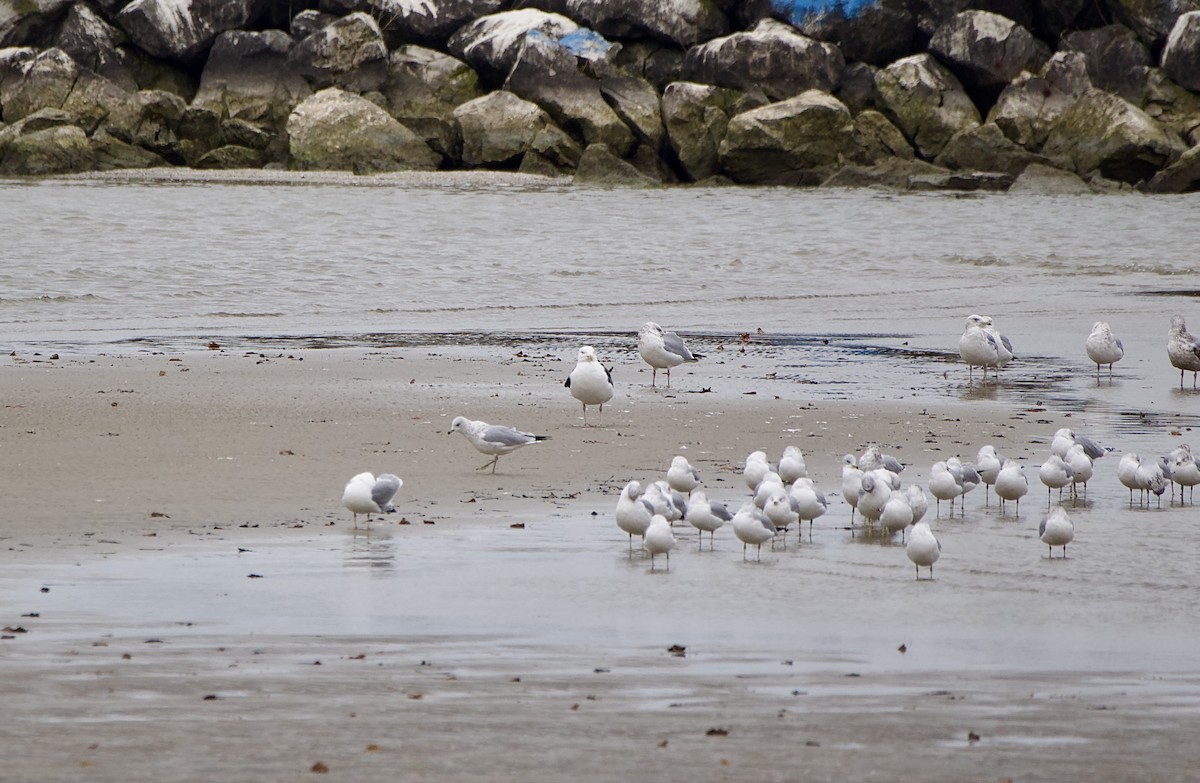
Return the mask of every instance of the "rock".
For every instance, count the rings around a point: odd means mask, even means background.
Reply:
[[[254,169],[261,168],[264,163],[262,154],[259,150],[233,144],[229,144],[213,149],[206,153],[197,160],[194,167],[198,169],[221,169],[225,170],[238,169]]]
[[[1049,164],[1048,160],[1019,146],[1007,138],[999,127],[991,122],[956,133],[935,159],[934,164],[956,171],[1000,172],[1015,176],[1019,174],[1030,164],[1034,162]]]
[[[441,159],[422,140],[379,107],[362,97],[336,88],[327,88],[302,101],[292,112],[288,119],[286,129],[289,141],[290,167],[295,170],[350,170],[360,174],[407,170],[424,170],[436,168]]]
[[[995,93],[1023,71],[1036,72],[1051,55],[1047,46],[1039,41],[1025,28],[1005,17],[984,11],[970,10],[955,15],[937,28],[928,47],[958,78],[968,88],[977,88]]]
[[[771,19],[764,19],[751,31],[732,34],[691,48],[685,55],[683,66],[684,80],[746,91],[758,87],[772,100],[790,98],[812,88],[829,93],[838,85],[844,65],[842,55],[835,46],[800,35],[791,27]]]
[[[74,0],[9,0],[0,3],[0,48],[35,44],[45,37],[50,30]]]
[[[1074,104],[1091,86],[1082,54],[1068,51],[1054,54],[1038,75],[1025,73],[1017,77],[1002,93],[987,117],[987,122],[1000,128],[1008,139],[1027,149],[1035,151],[1040,149],[1050,129],[1062,114]]]
[[[596,30],[606,37],[621,39],[646,37],[685,49],[729,32],[727,19],[711,0],[569,0],[567,4],[570,17]]]
[[[916,154],[901,131],[882,114],[874,110],[865,110],[854,117],[854,139],[856,150],[854,157],[856,162],[872,165],[891,159],[913,159]]]
[[[191,147],[181,147],[180,126],[188,107],[179,96],[161,91],[138,91],[119,110],[110,115],[106,123],[107,132],[120,141],[151,151],[165,160],[177,165],[183,165],[190,162],[188,153]]]
[[[447,46],[450,53],[470,64],[486,79],[495,84],[502,84],[514,65],[527,33],[537,30],[555,40],[580,28],[567,17],[530,8],[487,15],[466,24],[449,39]]]
[[[1060,195],[1089,195],[1097,191],[1076,174],[1039,163],[1030,163],[1014,181],[1008,191],[1011,194],[1027,194],[1055,196]]]
[[[457,160],[461,154],[461,134],[453,113],[455,108],[483,94],[476,72],[464,62],[431,49],[413,45],[400,48],[390,54],[387,78],[380,89],[386,100],[389,113],[423,138],[430,147],[449,159]]]
[[[576,58],[554,38],[538,31],[531,31],[525,35],[523,43],[503,88],[522,98],[533,102],[549,113],[557,125],[582,141],[584,145],[605,144],[619,155],[626,155],[632,150],[635,140],[632,132],[607,103],[601,93],[599,81],[588,76],[577,67]]]
[[[632,164],[622,159],[604,144],[592,144],[585,148],[581,157],[573,180],[576,185],[586,185],[612,187],[650,187],[662,185],[660,181],[646,175]]]
[[[928,162],[915,159],[884,158],[874,165],[862,165],[854,164],[841,167],[822,183],[822,187],[867,188],[883,188],[891,190],[910,190],[910,182],[919,177],[926,178],[949,174],[945,170]]]
[[[517,165],[525,154],[532,150],[561,168],[575,168],[581,153],[580,147],[564,132],[555,125],[549,114],[533,103],[504,90],[498,90],[459,106],[453,113],[462,130],[462,163],[468,166],[501,167]]]
[[[290,19],[288,31],[294,40],[299,41],[323,29],[337,20],[337,16],[314,9],[307,9],[300,12]]]
[[[610,60],[615,67],[632,75],[648,80],[661,94],[669,84],[682,80],[683,52],[677,49],[666,47],[650,41],[634,41],[621,44],[620,48],[610,56]]]
[[[1170,132],[1178,135],[1189,145],[1200,143],[1200,95],[1185,89],[1169,79],[1162,69],[1148,68],[1146,74],[1146,93],[1141,108],[1152,118]]]
[[[880,0],[860,5],[848,14],[845,4],[833,4],[806,14],[796,21],[798,28],[806,36],[836,45],[847,60],[879,66],[884,66],[912,52],[916,27],[916,17],[907,4],[898,0]]]
[[[914,45],[918,51],[926,47],[937,30],[951,18],[957,14],[969,10],[976,10],[990,12],[1007,18],[1028,29],[1034,27],[1034,10],[1035,0],[911,0],[910,6],[916,17],[917,23],[917,32],[914,38]]]
[[[24,80],[25,72],[36,57],[38,52],[30,47],[9,47],[0,49],[0,117],[3,117],[3,108]]]
[[[530,150],[523,155],[517,171],[522,174],[527,174],[546,177],[559,178],[565,177],[566,173],[552,162],[535,151]]]
[[[920,191],[942,191],[946,190],[963,191],[1004,191],[1010,188],[1014,180],[1012,175],[994,172],[972,172],[951,172],[925,175],[919,174],[910,177],[908,184],[909,190]]]
[[[90,140],[94,156],[93,168],[99,171],[153,168],[167,165],[167,161],[151,150],[129,144],[111,135],[102,128],[95,132]]]
[[[4,97],[4,117],[10,122],[22,119],[44,108],[61,108],[74,118],[74,122],[87,132],[94,131],[109,114],[120,108],[129,97],[129,93],[120,89],[104,78],[79,68],[71,57],[60,49],[50,49],[42,52],[26,64],[21,78]]]
[[[115,22],[140,48],[155,57],[172,59],[185,63],[193,62],[208,49],[220,33],[246,27],[258,19],[266,10],[269,0],[133,0],[116,15]]]
[[[1090,12],[1094,12],[1098,6],[1090,0],[1038,0],[1034,7],[1034,20],[1031,29],[1044,41],[1055,41],[1060,39],[1065,32],[1098,26],[1101,22],[1092,23],[1086,18]]]
[[[1157,48],[1163,44],[1181,14],[1200,10],[1200,0],[1109,0],[1108,5],[1113,15],[1117,20],[1133,30],[1141,41],[1151,48]]]
[[[388,67],[388,51],[379,27],[371,16],[361,12],[356,12],[335,21],[299,42],[289,53],[288,60],[296,72],[308,79],[314,89],[336,86],[349,91],[362,93],[378,89],[387,77]]]
[[[339,15],[344,15],[355,12],[365,12],[372,16],[379,25],[390,50],[407,44],[418,43],[441,47],[454,32],[472,20],[504,10],[508,4],[505,0],[397,0],[324,0],[323,6]]]
[[[879,97],[881,111],[898,126],[921,156],[930,159],[935,157],[954,134],[980,124],[979,113],[953,74],[928,54],[918,54],[899,60],[876,73],[875,82]]]
[[[77,3],[68,9],[52,41],[53,47],[63,50],[83,68],[98,73],[126,92],[136,92],[139,88],[128,58],[119,47],[128,41],[124,34],[101,17],[87,4]]]
[[[669,146],[685,175],[692,181],[699,181],[717,174],[719,170],[718,151],[731,117],[738,112],[743,94],[733,90],[688,82],[677,82],[668,86],[662,97],[662,113]]]
[[[1148,50],[1131,29],[1121,25],[1108,25],[1102,27],[1069,33],[1064,36],[1062,44],[1064,49],[1081,53],[1084,57],[1091,82],[1095,87],[1114,93],[1134,103],[1140,103],[1144,91],[1145,71],[1151,62]]]
[[[125,64],[129,69],[139,90],[160,90],[175,93],[190,103],[198,89],[198,74],[194,76],[173,62],[154,58],[143,52],[133,44],[124,44],[118,47]]]
[[[1145,192],[1160,194],[1176,194],[1200,191],[1200,146],[1193,146],[1187,150],[1173,163],[1155,174],[1142,188]]]
[[[816,185],[824,181],[835,168],[855,153],[853,124],[849,109],[827,93],[810,89],[798,96],[738,114],[731,119],[719,149],[719,158],[722,171],[736,182],[746,184],[798,185]]]
[[[288,54],[293,44],[292,38],[281,31],[273,30],[261,32],[232,31],[221,34],[216,40],[207,59],[193,106],[213,111],[219,119],[238,118],[264,123],[279,133],[296,104],[313,94],[309,84],[289,66]]]
[[[1182,143],[1166,134],[1160,126],[1138,108],[1116,95],[1093,88],[1084,93],[1072,107],[1063,113],[1050,132],[1042,149],[1043,154],[1054,160],[1062,160],[1072,170],[1084,177],[1097,170],[1106,178],[1128,183],[1136,183],[1148,179],[1178,158],[1184,149]]]
[[[626,126],[630,128],[641,145],[657,150],[663,145],[665,135],[659,94],[649,82],[641,78],[618,73],[600,77],[600,89],[602,97]]]
[[[864,63],[849,63],[843,71],[839,87],[832,93],[849,108],[851,112],[856,114],[864,110],[877,108],[878,104],[877,90],[875,84],[875,75],[878,70],[875,66]]]
[[[96,159],[95,153],[85,132],[76,125],[54,125],[26,132],[26,127],[40,126],[39,118],[30,116],[7,127],[0,131],[0,175],[43,176],[91,170],[95,167]]]
[[[1163,71],[1181,86],[1194,92],[1200,92],[1200,11],[1193,11],[1180,16],[1171,31],[1163,51],[1161,61]]]

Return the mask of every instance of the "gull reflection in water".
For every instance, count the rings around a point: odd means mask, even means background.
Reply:
[[[393,568],[395,560],[395,550],[393,537],[388,533],[360,528],[347,538],[344,556],[344,567],[348,570],[389,570]]]

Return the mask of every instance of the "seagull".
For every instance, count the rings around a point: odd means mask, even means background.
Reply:
[[[865,472],[881,468],[897,475],[904,470],[904,466],[898,459],[891,455],[883,454],[877,445],[870,444],[858,458],[857,466]]]
[[[857,467],[857,458],[851,454],[847,454],[843,457],[842,480],[842,494],[844,499],[851,508],[852,512],[851,524],[853,525],[854,516],[861,490],[861,484],[864,473]]]
[[[778,464],[778,471],[784,483],[789,485],[793,484],[796,480],[807,476],[806,464],[801,450],[793,444],[785,447]]]
[[[644,537],[644,547],[651,557],[651,570],[654,570],[654,557],[659,554],[665,554],[667,559],[667,569],[669,570],[670,551],[674,548],[676,541],[670,525],[666,518],[657,514],[652,517]]]
[[[889,534],[906,529],[913,521],[913,510],[906,493],[899,490],[892,490],[880,513],[879,521],[884,530]]]
[[[989,318],[974,313],[967,318],[964,331],[959,340],[959,351],[961,359],[968,364],[970,382],[973,382],[973,368],[980,365],[983,370],[983,379],[986,383],[987,367],[999,368],[1001,343],[986,330],[992,324]]]
[[[1062,495],[1062,489],[1073,483],[1073,470],[1058,454],[1052,454],[1046,462],[1039,468],[1039,480],[1048,487],[1048,508],[1051,502],[1050,495],[1053,489],[1059,489],[1060,502]]]
[[[1093,475],[1093,461],[1085,452],[1085,446],[1081,443],[1075,443],[1067,451],[1064,461],[1072,470],[1072,495],[1077,496],[1077,485],[1083,485],[1083,496],[1086,504],[1087,483]]]
[[[764,504],[762,511],[777,530],[781,530],[786,533],[791,524],[799,522],[798,514],[793,508],[793,501],[787,490],[781,484],[771,490]]]
[[[602,419],[603,404],[613,398],[614,390],[611,369],[605,367],[598,361],[594,347],[584,346],[578,350],[577,363],[564,384],[570,391],[573,397],[581,402],[583,408],[584,424],[587,425],[586,413],[588,405],[597,405]]]
[[[746,547],[750,544],[756,545],[758,552],[757,560],[761,560],[761,544],[773,539],[777,531],[768,518],[751,503],[745,503],[734,516],[732,522],[735,536],[743,542],[743,560],[746,561]]]
[[[638,332],[638,351],[643,360],[652,367],[652,387],[655,386],[657,369],[665,369],[667,373],[667,388],[670,387],[670,369],[686,362],[694,362],[704,357],[699,354],[693,354],[675,332],[666,332],[656,323],[647,321]]]
[[[1104,456],[1107,452],[1104,448],[1086,436],[1079,435],[1069,428],[1061,428],[1055,432],[1051,444],[1051,453],[1065,459],[1068,451],[1072,445],[1079,444],[1083,446],[1084,452],[1090,459],[1095,460]]]
[[[1050,552],[1049,556],[1053,558],[1053,548],[1060,545],[1063,549],[1063,558],[1066,558],[1066,545],[1072,541],[1074,536],[1074,528],[1065,509],[1059,506],[1050,509],[1039,525],[1039,536],[1042,542],[1048,545]]]
[[[673,458],[667,473],[667,481],[671,488],[682,493],[689,493],[701,484],[702,480],[698,472],[689,462],[685,456],[678,455]]]
[[[1003,466],[1004,460],[996,451],[994,447],[989,444],[980,448],[976,456],[975,467],[985,487],[985,506],[988,505],[988,488],[996,483],[998,475]]]
[[[644,497],[654,508],[656,513],[663,515],[669,522],[673,523],[685,517],[687,506],[687,498],[681,493],[675,490],[665,480],[657,480],[647,489]]]
[[[1179,484],[1181,497],[1180,504],[1183,505],[1183,494],[1182,490],[1185,486],[1190,488],[1190,494],[1194,500],[1194,487],[1200,483],[1200,466],[1196,462],[1189,447],[1185,444],[1175,450],[1175,455],[1172,467],[1172,479],[1174,483]]]
[[[861,488],[856,507],[858,511],[870,525],[879,519],[883,508],[893,490],[899,488],[899,479],[889,471],[881,468],[864,472],[861,481]]]
[[[1161,495],[1166,489],[1168,483],[1164,475],[1160,464],[1156,461],[1142,461],[1136,472],[1136,481],[1139,489],[1143,492],[1151,492],[1159,498],[1159,504],[1161,507]],[[1149,505],[1147,497],[1147,506]]]
[[[640,483],[636,481],[630,481],[622,490],[621,494],[616,507],[616,520],[618,527],[629,535],[629,549],[632,554],[632,536],[636,534],[644,538],[654,513],[652,505],[642,497],[642,489]]]
[[[825,496],[820,491],[816,489],[812,479],[805,477],[795,479],[788,491],[794,504],[800,522],[809,521],[810,538],[813,520],[825,514],[828,505]]]
[[[910,484],[905,489],[907,497],[913,516],[912,524],[915,524],[920,521],[927,512],[928,508],[928,497],[923,489],[919,486],[915,484]]]
[[[1014,460],[1006,460],[995,478],[995,490],[1000,502],[1002,515],[1004,501],[1016,501],[1016,515],[1019,516],[1019,501],[1028,491],[1028,481],[1021,466]]]
[[[933,577],[933,564],[940,558],[941,544],[932,532],[927,522],[921,521],[914,524],[906,548],[906,556],[916,565],[916,578],[920,580],[920,567],[925,566],[929,568],[931,581]]]
[[[700,545],[702,549],[702,532],[710,532],[710,551],[712,548],[714,533],[727,522],[732,522],[733,514],[722,504],[708,499],[706,493],[700,489],[693,489],[688,501],[686,518],[689,523],[700,531]]]
[[[1195,390],[1197,374],[1200,370],[1200,342],[1187,330],[1183,316],[1178,314],[1172,316],[1168,337],[1168,354],[1172,365],[1180,370],[1180,384],[1183,389],[1185,371],[1193,371],[1193,386]]]
[[[378,478],[369,472],[364,472],[353,476],[345,486],[343,497],[343,505],[352,512],[355,527],[357,530],[357,514],[366,514],[368,528],[371,520],[371,514],[382,514],[394,510],[391,502],[403,484],[403,480],[392,474],[382,474]]]
[[[940,461],[932,464],[928,485],[929,492],[933,495],[936,500],[937,512],[940,516],[940,503],[944,500],[950,501],[950,513],[953,517],[953,503],[955,498],[962,494],[962,487],[961,480],[956,478],[945,461]]]
[[[764,451],[754,451],[748,455],[744,463],[743,476],[745,482],[749,489],[754,492],[767,474],[773,471]]]
[[[479,471],[491,466],[491,472],[495,473],[499,456],[508,454],[528,444],[548,440],[549,436],[536,435],[501,425],[492,425],[482,421],[470,420],[462,416],[457,416],[452,422],[448,435],[460,431],[479,452],[494,457],[491,461],[481,466]]]
[[[1138,473],[1142,460],[1138,454],[1131,452],[1125,452],[1118,463],[1117,475],[1120,483],[1129,490],[1129,503],[1132,507],[1133,499],[1133,490],[1140,489],[1138,481]]]
[[[1089,359],[1097,365],[1097,380],[1100,380],[1100,371],[1101,365],[1108,364],[1110,379],[1112,375],[1112,365],[1124,357],[1123,343],[1114,336],[1108,323],[1099,321],[1094,324],[1091,332],[1086,341],[1085,347]]]
[[[988,316],[982,316],[985,322],[984,327],[985,332],[995,340],[997,347],[998,358],[997,369],[1002,368],[1007,365],[1010,360],[1014,358],[1011,342],[1007,336],[1001,334],[994,328],[994,324],[992,318]]]

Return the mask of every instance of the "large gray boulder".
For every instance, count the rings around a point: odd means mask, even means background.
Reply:
[[[934,160],[935,164],[953,170],[1000,172],[1015,176],[1019,174],[1029,165],[1036,162],[1049,165],[1050,161],[1037,153],[1031,152],[1009,140],[998,126],[992,123],[987,123],[956,133]]]
[[[0,48],[36,43],[45,36],[74,0],[4,0],[0,5]]]
[[[880,112],[870,109],[859,112],[854,118],[855,161],[869,165],[878,163],[891,159],[901,159],[910,160],[915,158],[915,152],[901,131]]]
[[[25,72],[30,64],[38,55],[37,50],[29,47],[7,47],[0,49],[0,118],[3,117],[5,103],[9,100],[24,78]]]
[[[575,56],[550,36],[533,30],[524,36],[523,43],[503,88],[522,98],[533,102],[548,112],[558,126],[570,132],[574,129],[583,145],[604,144],[620,157],[632,151],[635,140],[631,130],[612,109],[601,94],[599,81],[587,75],[577,67]]]
[[[1056,52],[1037,74],[1024,73],[1017,77],[1001,94],[988,115],[987,122],[1000,128],[1008,139],[1025,148],[1034,151],[1040,149],[1050,129],[1064,112],[1070,108],[1091,86],[1083,56],[1076,51]]]
[[[965,86],[997,91],[1023,71],[1037,71],[1051,54],[1048,47],[1011,19],[987,11],[970,10],[955,15],[937,28],[928,47],[958,78]]]
[[[1017,177],[1007,192],[1011,194],[1038,195],[1049,196],[1086,195],[1096,193],[1098,189],[1073,172],[1064,171],[1045,164],[1035,162],[1026,167]]]
[[[453,113],[462,130],[462,164],[474,167],[511,167],[519,164],[526,155],[532,153],[546,159],[557,167],[573,169],[579,160],[581,149],[571,137],[555,125],[550,115],[536,104],[525,100],[505,90],[497,90],[459,106]]]
[[[978,111],[955,76],[929,54],[918,54],[897,61],[875,73],[875,82],[881,111],[901,129],[920,155],[928,160],[934,158],[954,134],[978,125],[980,120]]]
[[[1189,145],[1200,144],[1200,95],[1181,87],[1168,77],[1161,68],[1149,68],[1147,74],[1145,97],[1140,108],[1169,132],[1177,135]]]
[[[4,116],[6,121],[14,122],[46,108],[61,109],[73,118],[73,122],[89,133],[95,130],[107,116],[121,107],[131,95],[104,78],[79,67],[71,57],[60,49],[47,49],[25,64],[21,78],[4,95]]]
[[[198,90],[192,102],[192,106],[213,112],[219,120],[235,118],[259,122],[281,130],[293,108],[313,93],[308,83],[290,67],[288,55],[294,43],[290,36],[277,30],[258,32],[232,31],[221,34],[216,40],[207,59]]]
[[[1141,41],[1153,48],[1160,46],[1166,39],[1181,14],[1200,10],[1200,0],[1109,0],[1108,5],[1116,19],[1133,30]]]
[[[96,166],[95,151],[85,132],[67,117],[55,118],[49,122],[36,113],[0,130],[0,175],[42,176],[93,170]]]
[[[385,99],[389,113],[423,138],[430,147],[449,159],[459,159],[461,152],[461,133],[454,115],[455,108],[483,94],[477,73],[462,61],[432,49],[412,45],[401,47],[390,54],[387,77],[380,90]]]
[[[296,106],[287,122],[291,168],[295,170],[348,170],[363,174],[405,170],[427,170],[437,168],[441,158],[418,137],[379,107],[362,97],[336,88],[328,88],[313,95]]]
[[[622,42],[621,46],[609,56],[610,62],[616,67],[638,77],[646,79],[661,93],[671,83],[682,80],[682,71],[684,52],[678,49],[646,40],[638,41]]]
[[[1158,172],[1148,181],[1143,185],[1142,190],[1149,193],[1174,194],[1200,191],[1200,146],[1193,146],[1184,152],[1175,162]]]
[[[208,49],[219,33],[246,27],[258,19],[266,10],[270,0],[133,0],[117,14],[114,21],[140,48],[155,57],[171,59],[186,63],[194,60]]]
[[[603,98],[625,125],[631,129],[639,143],[657,151],[665,141],[665,130],[662,117],[661,98],[657,90],[647,80],[618,72],[600,76],[600,90]]]
[[[918,49],[924,48],[938,29],[956,14],[969,10],[975,10],[991,12],[1005,17],[1028,29],[1033,29],[1035,22],[1035,0],[908,0],[908,5],[916,16],[917,24],[915,44]]]
[[[123,33],[100,16],[87,3],[76,3],[68,9],[52,40],[52,45],[66,52],[82,67],[103,76],[125,91],[134,92],[139,88],[130,59],[121,48],[129,40]]]
[[[536,30],[556,40],[579,29],[578,25],[567,17],[534,9],[522,9],[487,15],[466,24],[449,39],[447,46],[450,53],[470,64],[486,79],[495,84],[502,84],[514,65],[528,33]]]
[[[314,89],[337,86],[350,91],[362,93],[378,89],[388,75],[388,51],[379,27],[372,17],[360,11],[338,19],[299,42],[289,53],[289,61],[297,72],[309,80]]]
[[[720,165],[724,173],[735,182],[749,184],[797,185],[818,185],[845,160],[855,154],[854,125],[849,111],[842,103],[825,92],[811,89],[798,96],[741,113],[732,118],[719,148]]]
[[[669,145],[683,172],[693,181],[705,180],[719,172],[719,149],[731,117],[748,107],[742,106],[744,95],[739,91],[691,82],[678,82],[668,85],[662,97],[662,112]]]
[[[177,164],[191,163],[197,156],[193,155],[191,146],[184,143],[180,133],[180,128],[188,107],[179,96],[163,91],[138,91],[120,109],[109,116],[105,126],[109,134],[123,142],[149,150],[170,162]]]
[[[449,36],[469,21],[504,10],[509,4],[503,0],[322,0],[322,7],[340,16],[358,12],[365,12],[374,18],[381,29],[390,49],[414,42],[440,46],[444,44]]]
[[[1117,94],[1134,103],[1140,103],[1144,90],[1147,68],[1152,62],[1146,46],[1130,28],[1116,24],[1070,32],[1063,36],[1061,49],[1078,52],[1084,56],[1091,82],[1095,87]]]
[[[729,29],[726,17],[712,0],[566,0],[566,15],[606,36],[619,39],[648,37],[684,49],[727,33]]]
[[[806,15],[797,21],[798,30],[814,39],[835,44],[847,60],[881,66],[912,53],[917,19],[908,4],[899,0],[878,0],[862,6],[855,13],[848,15],[841,4],[832,4]]]
[[[798,33],[790,26],[771,19],[763,19],[752,31],[736,33],[693,47],[684,55],[683,80],[741,90],[760,89],[772,100],[782,100],[812,89],[830,92],[837,87],[845,64],[840,51],[832,44],[816,41]]]
[[[1200,11],[1185,13],[1179,17],[1171,31],[1163,51],[1161,60],[1162,68],[1177,84],[1195,92],[1200,92]]]
[[[1106,178],[1128,183],[1137,183],[1149,179],[1158,171],[1176,160],[1186,148],[1179,140],[1169,135],[1151,118],[1138,108],[1116,95],[1093,88],[1084,93],[1059,119],[1048,135],[1041,152],[1048,157],[1062,162],[1065,167],[1085,177],[1097,171]]]
[[[604,144],[593,144],[585,148],[580,158],[573,180],[574,184],[604,187],[652,187],[662,185],[661,181],[641,171],[632,163],[621,158]]]

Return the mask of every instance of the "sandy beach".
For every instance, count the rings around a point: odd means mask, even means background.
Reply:
[[[1084,633],[1061,660],[1050,647],[1002,666],[981,646],[977,664],[969,661],[981,627],[1021,628],[1021,618],[987,615],[993,585],[1032,583],[1046,595],[1066,590],[1097,553],[1082,534],[1073,576],[1047,574],[1035,540],[1037,477],[1019,523],[986,518],[999,549],[1029,552],[1028,572],[999,576],[949,551],[933,583],[917,584],[900,545],[853,546],[839,484],[841,455],[875,442],[909,463],[917,482],[937,452],[970,455],[984,442],[1003,442],[1012,456],[1029,457],[1071,414],[1044,408],[1013,410],[983,398],[930,405],[889,399],[815,400],[804,385],[772,379],[770,354],[704,345],[726,376],[714,384],[700,365],[673,373],[671,392],[648,389],[649,374],[623,353],[601,346],[602,359],[618,361],[619,394],[592,428],[562,385],[575,352],[519,344],[315,350],[212,350],[94,355],[12,355],[0,361],[0,449],[4,456],[0,655],[6,675],[5,781],[63,781],[526,780],[1188,780],[1200,762],[1200,668],[1069,659],[1093,638]],[[734,506],[745,494],[739,471],[746,453],[761,447],[775,458],[785,443],[799,444],[832,506],[807,543],[789,543],[747,565],[730,530],[718,531],[715,552],[696,553],[695,533],[684,523],[669,571],[628,556],[611,512],[625,481],[659,477],[675,453],[685,453],[703,472],[711,494]],[[500,459],[495,475],[475,470],[488,459],[447,430],[456,414],[513,425],[551,438]],[[340,498],[345,480],[363,470],[402,476],[397,511],[356,532]],[[924,602],[954,601],[973,631],[943,651],[925,631],[903,631]],[[945,537],[965,536],[981,500],[973,496],[965,522],[948,521]],[[1155,518],[1163,525],[1195,524],[1194,510],[1176,508]],[[1165,647],[1183,649],[1194,628],[1185,616]],[[824,588],[871,608],[815,600]],[[1050,611],[1027,630],[1054,632]],[[1185,583],[1162,602],[1188,602]],[[831,587],[806,586],[823,573]]]

